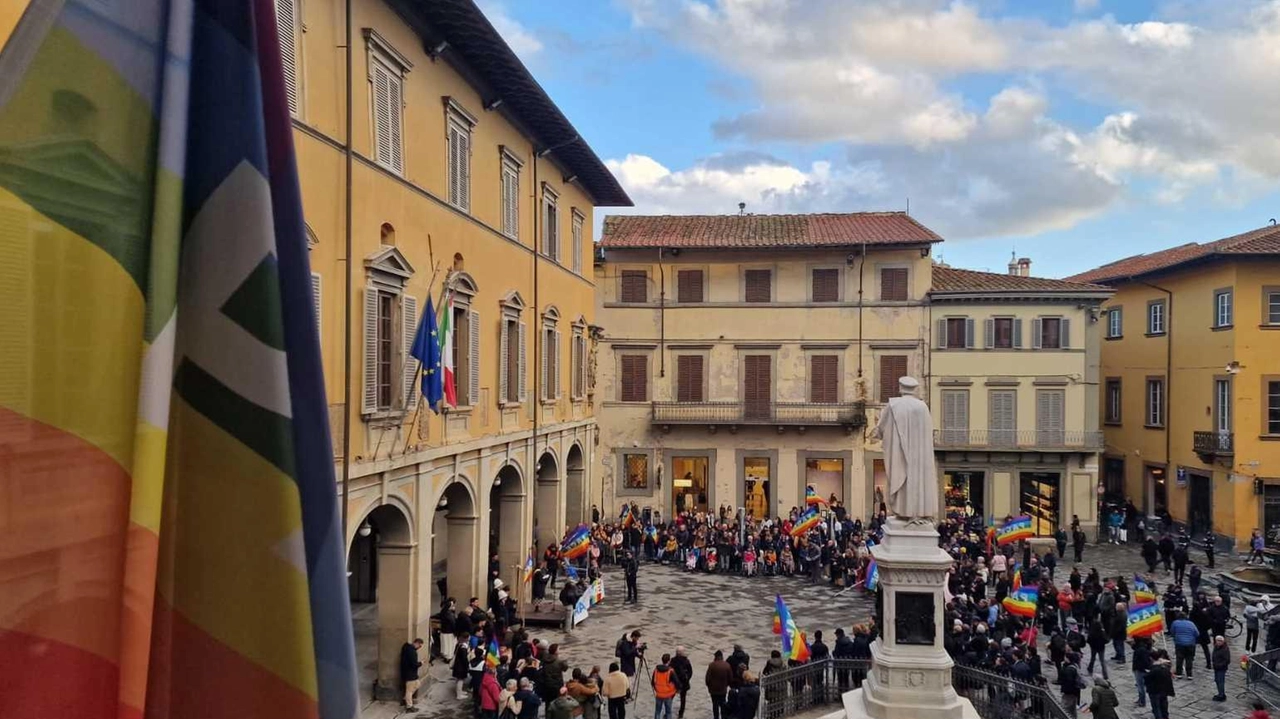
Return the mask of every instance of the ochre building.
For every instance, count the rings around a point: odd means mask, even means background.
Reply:
[[[1268,543],[1275,547],[1280,536],[1280,229],[1274,224],[1213,242],[1188,244],[1119,260],[1069,279],[1108,285],[1117,292],[1104,306],[1100,405],[1106,440],[1102,471],[1107,495],[1118,502],[1127,497],[1151,516],[1166,513],[1196,535],[1212,529],[1224,542],[1244,546],[1255,527],[1266,532]]]

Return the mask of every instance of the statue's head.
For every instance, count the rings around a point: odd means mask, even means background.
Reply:
[[[919,386],[919,382],[915,378],[908,376],[902,376],[899,380],[900,395],[906,397],[916,397]]]

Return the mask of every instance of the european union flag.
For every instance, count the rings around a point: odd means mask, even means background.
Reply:
[[[432,300],[429,296],[426,311],[419,324],[410,352],[410,356],[420,361],[422,374],[421,391],[430,408],[437,414],[444,395],[442,361],[437,320]]]

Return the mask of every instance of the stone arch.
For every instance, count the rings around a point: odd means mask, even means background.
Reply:
[[[356,525],[348,558],[348,577],[357,645],[365,648],[360,655],[372,654],[377,658],[369,665],[361,665],[361,675],[376,675],[376,694],[384,696],[398,685],[398,660],[400,648],[412,635],[414,624],[412,613],[413,601],[413,579],[417,548],[414,542],[411,514],[401,499],[373,505]],[[362,688],[373,682],[362,681]]]
[[[571,526],[588,521],[590,517],[586,505],[586,478],[585,453],[579,441],[574,441],[565,455],[564,469],[566,498],[565,503],[566,512],[565,523]]]
[[[523,523],[527,496],[521,472],[515,463],[508,461],[498,468],[489,491],[489,511],[487,561],[497,555],[498,565],[497,577],[512,587],[521,587],[523,578],[521,572],[527,555],[524,538]],[[490,587],[495,576],[487,575]]]
[[[559,461],[552,447],[546,447],[540,455],[535,467],[535,479],[533,483],[534,542],[541,549],[561,538],[563,527],[561,494],[563,485]]]
[[[430,566],[432,610],[437,609],[445,597],[454,597],[460,606],[465,605],[470,597],[477,595],[480,583],[476,574],[480,544],[478,515],[479,503],[473,482],[464,475],[453,475],[434,496],[431,508],[431,559]]]

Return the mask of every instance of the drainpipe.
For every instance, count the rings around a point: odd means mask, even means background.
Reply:
[[[352,25],[352,0],[345,0],[345,25],[346,39],[345,110],[346,136],[344,145],[345,167],[345,186],[344,279],[344,301],[343,388],[344,406],[341,475],[341,518],[343,534],[344,552],[348,534],[348,508],[350,481],[352,391],[351,368],[352,336],[352,308],[353,289],[351,256],[353,249],[352,189],[353,185],[353,69],[353,59],[351,49]]]
[[[864,279],[866,256],[866,242],[861,243],[861,259],[859,267],[858,302],[858,359],[857,376],[860,380],[863,376],[863,337]]]
[[[659,308],[660,330],[659,356],[660,366],[659,377],[665,377],[665,277],[662,259],[664,250],[660,247],[658,250],[658,267],[660,275],[659,288]]]
[[[1166,310],[1164,320],[1164,327],[1166,339],[1165,388],[1163,408],[1165,428],[1165,454],[1166,470],[1165,481],[1168,482],[1170,472],[1175,471],[1172,465],[1171,449],[1172,427],[1172,414],[1168,411],[1169,405],[1169,400],[1172,395],[1172,325],[1171,321],[1174,301],[1173,294],[1169,289],[1129,276],[1129,280],[1164,293],[1167,299]]]
[[[538,438],[540,414],[541,372],[541,347],[542,329],[539,321],[539,274],[541,241],[545,240],[545,235],[540,236],[541,220],[541,204],[538,197],[538,168],[540,156],[535,147],[531,142],[532,168],[532,199],[534,224],[532,236],[533,240],[533,291],[532,302],[534,310],[532,324],[535,329],[535,339],[533,351],[534,363],[534,398],[532,402],[532,432],[528,465],[531,472],[528,495],[533,515],[535,526],[537,517],[536,498],[538,476]],[[541,536],[535,535],[536,540],[542,540]],[[535,548],[541,542],[535,541]]]

